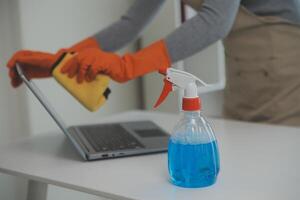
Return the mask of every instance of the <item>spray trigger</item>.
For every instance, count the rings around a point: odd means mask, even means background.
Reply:
[[[203,86],[199,88],[203,91],[208,88],[211,87],[210,84],[207,84],[203,81],[194,75],[184,71],[172,68],[169,68],[165,70],[161,70],[158,72],[162,74],[165,76],[164,81],[164,86],[160,96],[156,103],[155,102],[154,108],[157,108],[166,98],[170,92],[175,90],[178,89],[182,89],[184,90],[184,94],[183,98],[186,99],[195,99],[195,98],[199,99],[198,92],[198,88],[196,84],[197,81],[199,83]]]
[[[168,95],[173,89],[173,84],[165,78],[164,81],[164,86],[159,98],[156,103],[155,102],[154,108],[156,108],[165,100]]]

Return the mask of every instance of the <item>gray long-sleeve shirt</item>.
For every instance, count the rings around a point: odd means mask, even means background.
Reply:
[[[169,54],[173,63],[186,58],[202,50],[217,40],[225,38],[230,31],[234,22],[239,6],[243,5],[255,14],[263,16],[267,15],[278,16],[286,19],[294,23],[300,24],[300,0],[198,0],[203,2],[202,7],[198,10],[198,14],[184,23],[165,38],[166,43]],[[95,35],[103,50],[110,51],[114,51],[121,48],[139,36],[139,35],[155,15],[166,0],[136,0],[127,12],[116,22]]]

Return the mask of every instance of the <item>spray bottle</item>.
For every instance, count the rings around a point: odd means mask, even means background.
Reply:
[[[210,125],[201,112],[201,104],[196,83],[199,82],[203,87],[210,86],[195,76],[191,74],[177,69],[170,68],[165,72],[162,73],[167,77],[164,80],[164,87],[162,92],[154,107],[158,107],[163,102],[170,92],[178,88],[185,90],[182,102],[182,108],[183,116],[175,127],[169,140],[168,153],[168,168],[171,182],[178,186],[190,188],[205,187],[213,184],[216,182],[220,167],[218,147],[214,133]]]

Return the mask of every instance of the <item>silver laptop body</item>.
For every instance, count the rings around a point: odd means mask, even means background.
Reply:
[[[67,127],[63,121],[36,85],[32,81],[27,79],[21,68],[17,65],[17,71],[21,78],[29,89],[39,101],[69,140],[84,160],[91,160],[112,158],[147,154],[163,152],[167,152],[168,141],[169,135],[154,123],[150,121],[144,121],[128,122],[105,124],[88,125]]]

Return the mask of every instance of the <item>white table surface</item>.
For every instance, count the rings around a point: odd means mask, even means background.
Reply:
[[[276,126],[237,122],[218,119],[211,119],[219,144],[221,163],[221,170],[216,184],[210,187],[202,189],[186,189],[174,186],[168,182],[167,161],[167,153],[160,154],[99,161],[86,162],[82,160],[65,138],[61,132],[44,134],[15,142],[0,148],[0,172],[35,180],[96,195],[113,199],[158,200],[238,200],[300,200],[300,129]],[[109,118],[103,121],[121,121],[151,119],[162,126],[165,130],[170,131],[178,119],[179,116],[160,113],[149,113],[137,111],[125,113]]]

